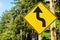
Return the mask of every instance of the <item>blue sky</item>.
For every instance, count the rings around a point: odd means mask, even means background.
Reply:
[[[2,15],[5,10],[8,10],[14,5],[10,3],[14,1],[15,0],[0,0],[0,16],[2,16]]]

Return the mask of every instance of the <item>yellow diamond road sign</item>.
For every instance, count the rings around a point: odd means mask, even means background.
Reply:
[[[49,28],[49,26],[56,18],[45,6],[41,3],[36,4],[38,5],[34,5],[36,6],[32,9],[31,10],[24,18],[28,21],[37,32],[39,34],[44,31],[48,26]]]

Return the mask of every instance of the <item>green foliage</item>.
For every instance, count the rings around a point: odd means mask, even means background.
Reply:
[[[55,3],[55,8],[56,10],[55,11],[59,21],[60,19],[60,0],[57,0],[56,5]]]

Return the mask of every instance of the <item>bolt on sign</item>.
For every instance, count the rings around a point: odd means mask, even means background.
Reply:
[[[31,11],[27,13],[28,14],[24,17],[28,22],[28,23],[32,25],[32,27],[36,30],[38,34],[40,34],[48,27],[49,27],[50,24],[54,21],[55,21],[56,18],[55,15],[51,14],[53,13],[49,11],[43,4],[43,3],[40,2],[34,6],[31,10]]]

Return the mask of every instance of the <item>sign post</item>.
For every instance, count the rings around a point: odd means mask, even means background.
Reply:
[[[38,40],[41,40],[41,35],[42,34],[38,35]]]

